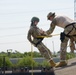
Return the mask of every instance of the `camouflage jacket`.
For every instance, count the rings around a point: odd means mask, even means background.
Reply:
[[[43,31],[36,26],[31,26],[29,30],[27,35],[27,39],[33,44],[37,43],[38,41],[37,37],[42,35],[46,35],[46,33],[42,33],[44,34],[40,33]]]

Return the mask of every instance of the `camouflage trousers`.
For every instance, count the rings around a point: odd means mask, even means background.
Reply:
[[[69,44],[71,52],[72,53],[74,53],[74,50],[76,50],[75,46],[76,42],[76,40],[75,42],[73,37],[71,37],[70,40],[70,44]]]
[[[41,42],[41,43],[37,45],[37,47],[42,56],[46,59],[49,60],[52,58],[52,54],[50,50]]]
[[[70,39],[72,39],[66,36],[65,37],[65,38],[63,42],[61,42],[60,49],[60,59],[62,60],[66,60],[66,53],[68,41]],[[73,28],[73,25],[67,26],[69,27],[64,28],[64,33],[69,35],[69,36],[74,38],[74,42],[76,40],[76,36],[73,35],[76,35],[76,25],[75,23]]]

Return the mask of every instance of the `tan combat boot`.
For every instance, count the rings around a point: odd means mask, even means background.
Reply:
[[[65,61],[61,61],[57,63],[55,67],[58,68],[56,67],[60,67],[67,66],[67,62]]]
[[[52,60],[49,61],[49,62],[51,65],[51,67],[55,67],[56,65],[56,63]]]

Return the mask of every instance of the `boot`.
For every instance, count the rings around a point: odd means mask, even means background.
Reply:
[[[57,63],[55,67],[58,68],[56,67],[60,67],[67,66],[67,62],[66,61],[62,61],[58,63]]]
[[[52,60],[49,61],[49,62],[51,65],[51,67],[55,67],[56,65],[56,63]]]

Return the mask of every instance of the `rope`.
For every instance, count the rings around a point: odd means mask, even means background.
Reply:
[[[31,43],[31,56],[32,60],[33,60],[33,47]],[[31,63],[32,69],[32,75],[33,75],[33,61],[32,61],[32,65]]]
[[[53,36],[57,36],[61,34],[54,34],[54,35],[42,36],[37,36],[37,38],[48,38]]]

